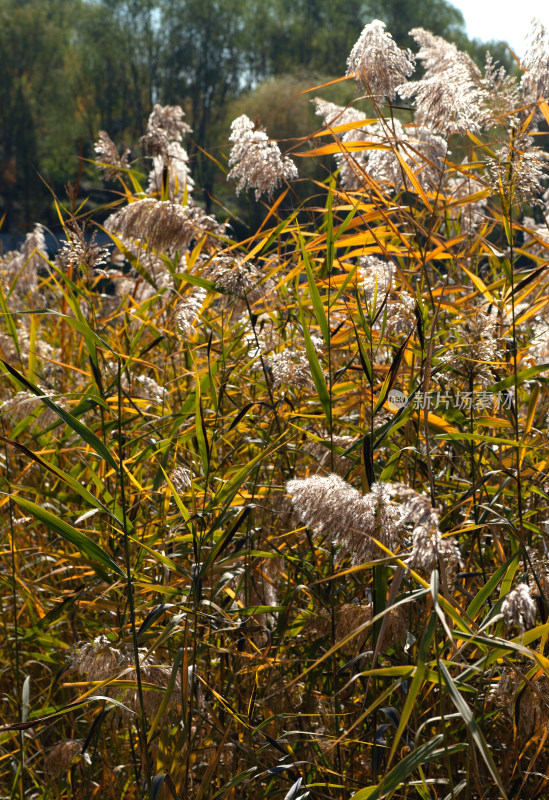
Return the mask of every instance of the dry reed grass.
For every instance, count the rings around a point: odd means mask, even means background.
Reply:
[[[348,64],[376,115],[316,102],[326,126],[294,147],[294,160],[334,154],[338,173],[328,176],[305,211],[282,213],[288,187],[267,209],[262,227],[243,242],[232,242],[224,222],[208,216],[191,198],[193,186],[180,138],[188,130],[178,109],[155,107],[145,142],[156,178],[143,187],[129,159],[101,134],[97,152],[108,179],[116,179],[126,199],[107,221],[122,260],[107,264],[67,212],[65,225],[74,234],[69,258],[48,259],[39,226],[18,251],[0,258],[3,511],[0,775],[3,796],[25,798],[342,798],[544,798],[547,794],[548,565],[547,561],[549,246],[545,159],[530,137],[549,123],[546,33],[537,31],[520,82],[488,64],[484,74],[453,46],[416,30],[426,76],[402,88],[411,62],[377,24],[363,34]],[[229,162],[240,185],[271,192],[296,170],[267,135],[239,123],[247,135],[246,154]],[[381,104],[396,94],[417,99],[417,116]],[[368,71],[368,47],[374,42],[377,85]]]

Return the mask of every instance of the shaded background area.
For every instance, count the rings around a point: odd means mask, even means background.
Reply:
[[[382,18],[399,45],[411,46],[408,30],[419,25],[455,42],[483,64],[487,44],[467,39],[462,13],[445,0],[0,0],[0,211],[2,246],[10,247],[38,221],[54,229],[59,223],[53,197],[64,198],[67,183],[77,185],[79,198],[89,197],[86,208],[90,211],[112,199],[112,191],[105,190],[93,164],[93,141],[102,128],[117,142],[131,147],[134,160],[142,156],[139,140],[154,102],[183,105],[193,132],[187,141],[193,177],[203,193],[195,198],[212,212],[216,201],[230,205],[234,200],[220,169],[204,150],[225,165],[230,122],[240,112],[259,119],[274,139],[304,136],[320,126],[304,90],[345,74],[347,56],[366,22]],[[349,102],[354,89],[349,82],[336,85],[325,95],[336,102]],[[514,63],[503,42],[488,44],[493,56],[512,70]]]

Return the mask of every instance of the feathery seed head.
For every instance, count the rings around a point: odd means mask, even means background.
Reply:
[[[359,123],[364,121],[364,114],[352,108],[344,108],[315,97],[316,113],[323,117],[327,125],[336,126],[352,123],[357,126],[336,135],[344,144],[354,143],[352,151],[339,151],[335,157],[340,173],[341,184],[347,190],[352,191],[367,188],[366,172],[377,184],[387,184],[397,190],[409,186],[400,158],[412,169],[421,185],[427,190],[438,190],[445,167],[444,160],[448,153],[446,141],[424,126],[418,126],[411,138],[398,119],[392,119],[390,129],[377,122],[360,127]],[[365,142],[364,150],[356,149],[356,142]]]
[[[177,306],[175,312],[175,317],[176,331],[179,337],[184,341],[190,338],[194,335],[200,315],[207,293],[205,289],[197,287],[183,297]]]
[[[343,107],[319,97],[316,97],[311,100],[315,108],[315,113],[319,116],[323,118],[326,126],[333,127],[341,126],[353,123],[359,123],[365,119],[364,113],[352,107]],[[342,135],[345,135],[351,131],[347,131]]]
[[[400,121],[394,118],[391,123],[391,132],[379,123],[353,127],[342,133],[336,134],[343,144],[365,142],[364,150],[353,147],[352,151],[339,151],[335,157],[340,173],[341,184],[347,191],[354,191],[363,188],[366,183],[364,173],[368,173],[377,183],[388,183],[399,187],[402,183],[402,168],[394,151],[402,141],[406,141],[406,135]],[[316,113],[324,118],[326,125],[333,126],[364,122],[364,114],[352,108],[344,108],[315,97],[314,101]]]
[[[282,387],[290,387],[296,389],[311,389],[314,385],[307,356],[301,350],[287,348],[281,352],[269,355],[266,359],[266,364],[271,373],[274,389],[278,389]]]
[[[242,115],[232,122],[229,140],[233,145],[229,160],[230,171],[227,178],[238,181],[236,191],[237,195],[246,187],[256,189],[256,200],[264,193],[271,195],[277,187],[284,181],[291,181],[298,177],[297,168],[291,159],[282,155],[277,143],[269,140],[265,132],[255,127],[253,122],[246,115]]]
[[[518,730],[523,737],[530,739],[534,733],[546,727],[549,719],[548,709],[549,703],[549,695],[547,677],[543,675],[524,684],[520,675],[515,672],[511,667],[504,667],[498,680],[492,684],[487,700],[502,710],[504,715],[513,723],[510,727],[512,731],[516,723]],[[520,713],[517,713],[517,700],[520,704]]]
[[[519,90],[517,79],[513,76],[508,75],[504,67],[495,62],[489,52],[487,52],[483,79],[479,80],[479,86],[482,106],[480,122],[482,126],[493,124],[501,124],[501,120],[513,111],[519,102]]]
[[[47,778],[51,781],[57,780],[66,774],[70,766],[78,760],[82,753],[83,742],[76,740],[65,740],[59,742],[53,746],[45,758],[44,767],[44,771]],[[91,764],[91,759],[88,753],[84,753],[83,757],[87,764]]]
[[[223,235],[224,229],[213,217],[209,216],[197,205],[182,206],[171,202],[147,198],[133,202],[111,215],[106,222],[106,226],[112,231],[130,239],[146,243],[150,250],[164,252],[171,250],[187,250],[192,242],[206,236],[205,245],[206,250],[215,248],[217,242],[214,237]]]
[[[175,489],[179,494],[183,494],[192,484],[190,471],[186,468],[178,466],[172,470],[169,477]]]
[[[488,179],[493,191],[503,196],[510,205],[528,201],[539,206],[541,202],[538,196],[542,191],[542,181],[546,175],[547,165],[547,156],[541,148],[534,146],[532,137],[522,132],[518,132],[503,146],[496,157],[488,157],[486,161],[488,168]]]
[[[309,478],[291,480],[287,485],[287,491],[302,522],[317,535],[330,534],[335,543],[341,546],[342,553],[350,555],[354,563],[361,563],[381,556],[382,552],[371,538],[375,538],[390,549],[396,547],[402,532],[400,523],[401,515],[398,506],[391,501],[388,490],[381,484],[375,483],[368,494],[363,495],[336,474],[332,474],[326,477],[314,476]]]
[[[155,104],[148,120],[148,126],[151,130],[159,128],[163,130],[171,141],[179,140],[185,135],[192,132],[191,128],[184,120],[185,113],[180,106],[174,106]]]
[[[335,638],[339,641],[351,635],[362,626],[370,622],[373,618],[373,604],[346,603],[335,610]],[[383,639],[383,650],[405,641],[408,630],[408,623],[406,610],[400,607],[388,609],[384,616],[388,619]],[[308,617],[305,621],[303,633],[309,638],[320,636],[329,636],[331,632],[331,619],[325,611],[319,615]],[[363,631],[355,635],[346,644],[343,651],[350,657],[358,655],[363,640],[367,637],[371,630],[371,626],[366,626]]]
[[[242,298],[246,297],[256,286],[260,276],[259,270],[252,263],[243,261],[240,259],[228,259],[230,265],[223,264],[221,259],[215,259],[215,271],[211,274],[215,279],[216,288],[221,291]]]
[[[459,371],[465,373],[469,381],[482,386],[489,386],[493,381],[493,366],[501,357],[500,344],[496,335],[496,320],[476,307],[467,317],[460,333],[460,349],[458,355],[454,350],[448,361]]]
[[[524,72],[521,79],[521,86],[526,102],[535,103],[541,98],[546,98],[549,93],[549,30],[537,19],[533,19],[527,39],[527,48],[525,56],[522,61]]]
[[[365,255],[360,257],[358,261],[357,280],[358,288],[365,293],[369,307],[379,309],[390,290],[394,278],[395,272],[393,265],[389,262],[384,261],[375,256],[369,255]]]
[[[167,396],[166,390],[157,383],[154,379],[144,375],[141,375],[136,378],[137,385],[134,391],[134,395],[149,401],[152,405],[161,406],[166,402]]]
[[[29,391],[23,391],[15,394],[13,398],[5,401],[0,406],[0,415],[5,415],[8,420],[14,425],[31,415],[34,415],[35,422],[39,423],[42,429],[47,427],[58,419],[56,413],[43,403],[38,396]],[[43,387],[37,387],[42,389],[50,397],[50,393]]]
[[[43,225],[37,224],[32,231],[27,234],[24,241],[19,250],[15,251],[9,251],[4,255],[0,255],[0,278],[5,282],[6,288],[20,297],[37,290],[39,281],[38,276],[38,269],[45,264],[44,259],[47,255],[47,250],[45,236],[45,229]]]
[[[468,130],[473,131],[479,129],[479,119],[481,112],[481,94],[479,86],[482,77],[480,72],[469,55],[458,50],[456,46],[421,28],[416,28],[409,32],[420,46],[417,58],[423,62],[425,69],[425,74],[422,80],[403,84],[398,88],[399,95],[405,99],[416,98],[416,119],[434,131],[446,134],[453,132],[464,134]]]
[[[165,154],[153,157],[153,166],[148,178],[147,193],[162,195],[167,180],[168,197],[172,201],[181,201],[186,191],[188,195],[194,188],[194,182],[190,174],[188,166],[188,154],[179,142],[173,141],[168,144]]]
[[[119,153],[117,147],[109,136],[105,131],[99,131],[98,138],[94,145],[94,148],[97,159],[100,163],[97,165],[106,180],[113,180],[123,171],[129,169],[129,162],[130,150],[126,148],[121,155]]]
[[[184,110],[179,106],[162,106],[156,103],[147,122],[147,132],[141,139],[141,144],[148,155],[154,156],[167,157],[170,142],[179,142],[185,134],[191,132],[191,128],[184,121]]]
[[[384,320],[386,334],[396,335],[408,330],[410,326],[415,324],[415,315],[416,301],[412,296],[404,292],[396,292],[393,284],[396,273],[394,266],[389,262],[383,261],[375,256],[368,255],[359,257],[359,268],[357,272],[358,288],[365,293],[367,308],[371,318],[376,317],[375,326],[379,328]]]
[[[110,251],[108,247],[98,245],[96,241],[96,230],[92,233],[91,237],[86,238],[86,224],[81,225],[76,221],[68,221],[66,228],[66,240],[62,244],[58,255],[60,262],[64,265],[89,271],[93,269],[100,270],[108,264],[110,259]]]
[[[520,583],[517,587],[508,594],[502,604],[501,610],[507,627],[518,627],[521,632],[533,627],[535,623],[536,611],[536,605],[531,595],[530,587],[525,583]]]
[[[412,530],[412,552],[408,563],[411,568],[421,570],[429,575],[440,565],[445,570],[448,586],[452,586],[461,561],[460,553],[457,545],[447,538],[443,538],[438,527],[438,515],[433,509],[428,516],[422,517],[421,521]]]
[[[283,343],[279,333],[273,321],[269,315],[265,313],[259,315],[253,327],[249,318],[244,321],[244,327],[245,331],[243,339],[249,350],[250,357],[255,358],[261,354],[266,355],[272,352]]]
[[[382,98],[394,99],[397,87],[403,83],[410,76],[414,69],[415,60],[411,50],[402,50],[398,47],[389,33],[385,31],[385,24],[379,20],[374,20],[364,27],[348,58],[346,75],[356,77],[358,87],[364,90],[372,96]]]
[[[216,288],[223,293],[231,295],[242,300],[246,299],[251,306],[269,294],[274,289],[275,283],[270,279],[262,280],[263,276],[261,270],[252,262],[229,255],[218,255],[211,258],[204,271],[204,276],[215,282]]]
[[[449,587],[453,584],[457,572],[461,564],[461,557],[459,549],[451,539],[443,537],[439,529],[439,519],[437,511],[433,507],[429,497],[414,490],[402,484],[392,484],[391,489],[391,497],[403,501],[400,507],[402,516],[401,523],[411,528],[412,544],[412,550],[408,563],[411,568],[421,570],[430,575],[440,564],[445,571]]]
[[[71,668],[76,669],[79,675],[90,681],[103,681],[116,679],[119,674],[123,672],[123,679],[127,681],[136,681],[135,659],[132,645],[123,643],[115,647],[105,636],[98,636],[94,641],[81,644],[76,651],[72,659]],[[163,689],[167,687],[171,673],[171,668],[159,664],[154,655],[147,655],[147,648],[143,647],[139,649],[139,663],[142,682]],[[112,687],[107,684],[100,689],[102,693],[116,698],[136,714],[141,712],[137,687],[124,688]],[[143,692],[146,715],[155,715],[162,702],[164,692],[148,689]],[[180,684],[179,676],[176,680],[176,689],[170,700],[170,708],[177,704],[177,690]],[[128,713],[123,711],[124,716]]]
[[[341,185],[348,191],[353,191],[359,189],[363,182],[362,173],[366,171],[370,157],[374,151],[368,149],[360,150],[353,149],[352,153],[338,151],[334,157],[340,172]],[[364,121],[364,113],[350,107],[345,108],[317,97],[313,99],[316,114],[323,118],[326,126],[333,127],[343,125],[359,123]],[[334,135],[344,143],[363,141],[370,144],[379,139],[380,128],[379,123],[362,127],[354,127],[347,131]]]

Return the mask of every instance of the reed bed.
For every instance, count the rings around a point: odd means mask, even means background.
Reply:
[[[417,28],[418,55],[398,48],[380,21],[367,25],[349,57],[347,81],[357,80],[357,101],[344,108],[322,100],[322,86],[311,91],[321,128],[284,148],[246,116],[234,120],[225,172],[237,189],[265,207],[261,228],[234,242],[223,207],[210,217],[199,206],[183,139],[190,134],[181,108],[155,106],[142,144],[147,157],[138,161],[101,133],[96,148],[98,164],[114,190],[106,224],[115,250],[98,245],[85,206],[58,205],[67,240],[54,259],[46,252],[43,229],[37,225],[20,250],[1,256],[1,295],[2,623],[0,763],[1,795],[10,798],[352,798],[544,798],[549,790],[548,526],[549,207],[543,134],[549,121],[549,33],[537,22],[518,76],[509,76],[488,57],[484,72],[453,45]],[[291,206],[303,159],[333,157],[334,171],[310,187],[309,201]],[[412,81],[416,58],[424,71]]]

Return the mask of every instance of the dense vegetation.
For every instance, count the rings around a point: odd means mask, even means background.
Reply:
[[[284,150],[244,113],[232,121],[228,184],[264,211],[261,226],[242,242],[233,240],[227,218],[206,214],[185,145],[191,135],[182,107],[154,104],[140,145],[147,156],[139,160],[103,131],[95,145],[97,165],[113,190],[105,224],[115,248],[97,245],[92,216],[73,190],[58,207],[67,241],[53,260],[48,257],[40,224],[0,260],[2,510],[0,789],[9,798],[264,798],[445,799],[545,798],[548,790],[549,567],[547,545],[549,366],[549,195],[542,133],[549,118],[549,32],[537,23],[518,79],[488,59],[483,69],[457,47],[419,27],[411,32],[422,72],[415,72],[412,52],[398,47],[378,20],[366,25],[347,62],[347,82],[361,94],[355,103],[337,106],[320,86],[310,94],[320,125]],[[323,181],[302,177],[316,159],[334,159]],[[291,196],[308,199],[286,215],[281,210]]]
[[[407,31],[415,25],[426,27],[474,52],[480,44],[467,42],[461,14],[445,0],[383,0],[267,0],[5,0],[0,0],[0,214],[3,232],[26,233],[37,220],[55,228],[59,226],[53,196],[62,197],[68,181],[77,186],[80,198],[97,207],[106,201],[88,160],[93,158],[93,142],[99,129],[136,149],[154,103],[181,104],[194,131],[187,145],[195,176],[208,210],[213,210],[212,194],[226,200],[215,164],[203,151],[221,159],[233,113],[231,104],[262,84],[265,103],[248,102],[248,114],[263,114],[273,136],[283,138],[287,132],[276,124],[277,116],[292,117],[294,136],[307,133],[314,122],[295,98],[299,91],[344,72],[346,58],[363,24],[376,16],[386,20],[398,43],[409,45]],[[501,44],[492,49],[498,59],[510,58]]]

